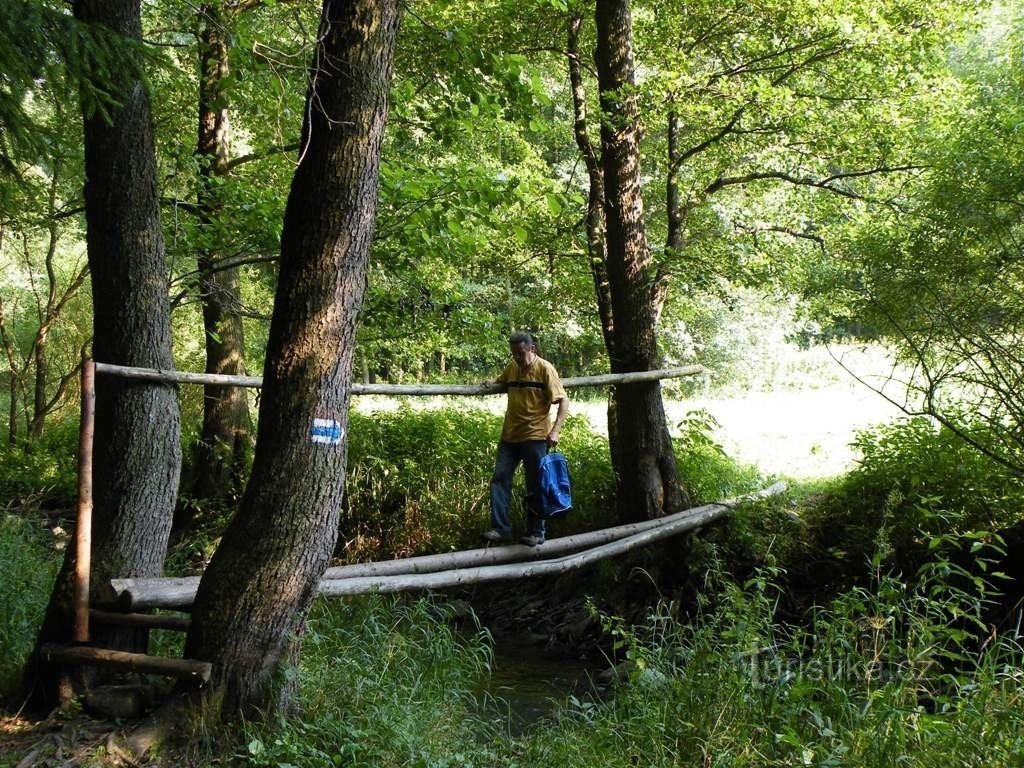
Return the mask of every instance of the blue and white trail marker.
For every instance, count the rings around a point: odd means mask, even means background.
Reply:
[[[337,420],[316,418],[315,417],[311,431],[311,442],[334,445],[340,443],[345,432]]]

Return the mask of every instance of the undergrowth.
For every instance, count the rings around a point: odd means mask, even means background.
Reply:
[[[830,569],[844,572],[837,584],[853,582],[872,555],[878,530],[885,527],[893,561],[910,572],[930,557],[929,543],[935,536],[981,530],[1004,531],[1024,521],[1024,482],[1021,477],[983,456],[950,431],[925,418],[913,418],[859,433],[853,443],[862,455],[857,467],[845,476],[825,486],[801,503],[801,512],[808,526],[807,538],[815,544]]]
[[[53,533],[30,519],[0,512],[0,584],[4,585],[0,593],[0,698],[12,692],[20,680],[21,669],[34,644],[56,574],[60,566],[60,552],[53,547]]]
[[[599,617],[627,662],[628,674],[604,696],[566,695],[547,719],[516,738],[496,726],[471,691],[490,663],[489,639],[482,631],[455,632],[449,607],[435,602],[372,598],[345,604],[318,602],[310,623],[299,672],[303,693],[301,716],[247,725],[234,761],[251,766],[580,766],[853,766],[868,768],[958,766],[1015,767],[1024,748],[1024,652],[1016,635],[990,635],[980,620],[986,604],[996,596],[984,566],[999,550],[998,537],[977,533],[970,540],[980,543],[973,566],[966,570],[951,558],[963,545],[954,535],[931,540],[932,559],[907,581],[886,568],[882,539],[866,585],[838,594],[796,624],[778,616],[783,571],[766,566],[743,583],[718,573],[708,573],[708,597],[695,621],[681,622],[675,604],[658,602],[638,626],[607,615]]]
[[[471,622],[465,631],[456,630],[454,607],[429,598],[413,601],[373,596],[351,601],[317,601],[311,614],[303,644],[298,674],[301,685],[301,716],[246,725],[243,750],[235,757],[240,763],[257,766],[355,766],[464,765],[463,752],[479,751],[479,738],[489,727],[472,716],[476,705],[471,692],[491,663],[491,646],[487,632]]]
[[[848,590],[814,611],[805,624],[795,625],[777,618],[780,572],[765,568],[744,584],[722,581],[714,610],[685,625],[676,621],[672,604],[659,604],[640,627],[629,627],[606,616],[606,625],[631,660],[629,680],[604,702],[570,700],[554,721],[521,744],[521,765],[546,766],[856,766],[866,768],[953,766],[1017,766],[1024,747],[1024,654],[1017,636],[987,636],[979,622],[984,605],[993,595],[979,568],[967,575],[943,553],[948,540],[937,542],[936,556],[909,584],[876,564],[869,586]]]

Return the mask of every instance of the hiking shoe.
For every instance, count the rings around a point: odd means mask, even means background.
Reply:
[[[520,538],[520,544],[530,547],[535,547],[543,544],[545,540],[544,537],[534,534],[530,534]]]
[[[506,535],[497,529],[496,528],[492,528],[483,532],[481,535],[484,540],[497,543],[507,543],[511,541],[511,536]]]

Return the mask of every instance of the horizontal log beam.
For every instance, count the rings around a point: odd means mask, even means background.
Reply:
[[[714,511],[727,511],[741,503],[758,500],[782,493],[787,487],[785,483],[777,483],[760,491],[733,499],[686,510],[666,517],[550,540],[540,547],[527,547],[519,544],[457,552],[327,568],[322,581],[335,581],[359,578],[423,574],[482,566],[545,560],[555,556],[601,545],[643,532],[658,529]],[[181,608],[192,605],[201,577],[194,577],[133,579],[112,579],[109,583],[111,600],[124,609],[135,608]]]
[[[262,378],[257,377],[199,373],[116,365],[96,362],[96,372],[130,379],[172,384],[196,384],[218,386],[234,386],[246,388],[262,388]],[[505,392],[504,384],[489,382],[469,385],[443,384],[415,384],[405,385],[352,383],[352,395],[433,396],[453,395],[478,396]],[[650,371],[566,378],[561,380],[565,388],[574,388],[646,382],[697,375],[707,370],[698,364]]]
[[[45,660],[70,665],[80,665],[93,664],[190,680],[199,683],[206,683],[211,679],[212,665],[208,662],[186,659],[177,659],[84,646],[67,646],[47,644],[40,649]]]
[[[91,609],[90,614],[90,621],[99,624],[149,628],[185,632],[190,628],[190,617],[145,614],[141,613],[125,613]]]

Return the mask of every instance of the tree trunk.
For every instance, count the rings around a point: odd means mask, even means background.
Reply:
[[[47,400],[46,395],[46,387],[48,375],[48,366],[46,354],[47,333],[37,335],[34,351],[34,380],[33,415],[29,427],[29,440],[36,440],[42,435],[45,418]]]
[[[678,182],[679,170],[678,159],[679,121],[673,104],[668,115],[667,135],[668,143],[668,167],[666,183],[667,233],[666,249],[669,256],[673,257],[679,254],[683,246],[683,220],[681,206],[681,199]]]
[[[610,287],[608,281],[605,241],[604,184],[600,160],[595,151],[588,133],[586,103],[578,41],[582,18],[578,13],[569,18],[567,30],[567,53],[574,114],[574,135],[588,174],[589,188],[586,228],[590,264],[604,342],[610,358],[614,357],[614,337]]]
[[[108,122],[98,113],[84,113],[86,176],[85,193],[88,259],[92,277],[95,357],[104,362],[162,368],[173,368],[167,279],[156,186],[156,168],[149,98],[143,83],[131,75],[132,67],[122,67],[113,76],[121,79],[103,87],[114,88],[121,105],[110,110]],[[156,576],[161,573],[180,473],[180,413],[175,387],[103,376],[97,379],[93,491],[94,495],[92,585],[102,584],[114,576]],[[141,42],[140,0],[75,0],[73,13],[81,21],[107,27],[115,33]],[[38,642],[67,642],[70,638],[70,578],[74,549],[70,547],[51,597]],[[38,668],[39,676],[25,679],[32,688],[32,705],[51,706],[70,691],[50,669]],[[92,636],[93,643],[121,650],[145,650],[146,631],[97,627]]]
[[[229,46],[226,20],[219,4],[207,4],[200,9],[200,57],[198,147],[200,170],[197,203],[200,218],[210,243],[199,252],[198,261],[206,347],[206,373],[245,375],[244,345],[242,321],[238,311],[241,305],[238,268],[213,270],[222,254],[217,246],[216,226],[222,215],[218,180],[228,174],[229,133],[230,129],[224,81],[229,71]],[[225,499],[237,490],[248,452],[251,423],[245,391],[239,388],[208,386],[204,389],[203,425],[200,441],[195,494],[200,498]]]
[[[614,319],[608,274],[605,235],[606,226],[604,204],[605,189],[601,161],[590,139],[587,122],[586,101],[578,39],[583,17],[577,13],[569,17],[567,32],[567,53],[574,114],[574,135],[588,174],[589,187],[586,226],[589,260],[604,343],[610,361],[615,359]],[[619,436],[615,388],[610,388],[608,397],[607,416],[609,448],[613,466],[619,466]]]
[[[8,423],[8,436],[7,441],[9,445],[14,445],[17,441],[17,392],[18,382],[17,375],[12,367],[9,376],[9,394],[10,398],[9,402]]]
[[[238,514],[229,527],[200,584],[186,646],[186,656],[214,662],[208,701],[224,718],[243,712],[285,706],[289,692],[274,688],[276,673],[294,647],[337,538],[338,514],[344,490],[347,417],[351,383],[356,320],[363,299],[379,184],[378,173],[398,19],[397,0],[325,0],[311,75],[300,160],[291,187],[283,228],[279,282],[269,336],[254,465]]]
[[[606,240],[608,272],[614,321],[614,350],[611,365],[613,372],[640,371],[658,367],[659,360],[655,328],[664,284],[653,275],[643,220],[638,125],[632,50],[632,26],[628,0],[598,0],[596,8],[597,40],[596,57],[602,114],[601,134],[605,192]],[[614,415],[617,426],[616,466],[618,515],[623,522],[652,518],[685,507],[688,498],[680,482],[667,426],[659,382],[616,387]]]
[[[50,328],[56,319],[57,280],[54,264],[59,236],[56,214],[56,201],[60,167],[59,163],[55,162],[51,170],[47,209],[48,231],[48,244],[44,262],[47,279],[47,291],[45,307],[40,307],[39,318],[40,324],[33,341],[34,373],[34,390],[32,416],[28,429],[28,436],[31,441],[41,437],[48,408],[46,392],[49,370],[46,351]]]

